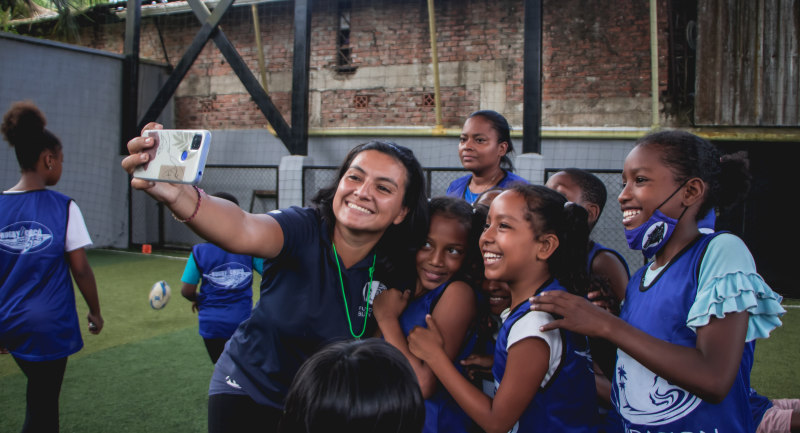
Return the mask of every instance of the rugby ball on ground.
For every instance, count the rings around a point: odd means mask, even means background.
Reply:
[[[158,310],[162,309],[168,302],[170,298],[171,294],[170,286],[166,283],[168,282],[162,280],[155,283],[152,288],[149,295],[149,302],[152,309]]]

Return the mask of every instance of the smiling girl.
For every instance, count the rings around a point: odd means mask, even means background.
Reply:
[[[413,327],[425,325],[425,316],[430,314],[437,319],[443,338],[444,350],[451,363],[461,361],[472,349],[473,339],[469,338],[470,325],[474,322],[476,314],[475,292],[466,281],[474,280],[468,274],[477,256],[477,243],[478,231],[472,229],[480,224],[474,220],[472,207],[463,200],[450,197],[439,197],[431,200],[429,207],[431,218],[426,241],[416,252],[416,281],[414,289],[403,292],[396,290],[385,291],[376,298],[374,313],[384,338],[404,354],[414,369],[426,402],[426,416],[425,431],[433,433],[439,431],[458,432],[467,431],[471,423],[446,392],[438,389],[438,382],[429,366],[410,352],[406,338]]]
[[[751,361],[742,355],[745,342],[768,336],[770,331],[780,325],[780,297],[771,290],[757,273],[753,259],[743,241],[729,233],[700,234],[697,221],[715,207],[725,209],[743,198],[749,185],[746,160],[740,155],[722,156],[709,142],[689,133],[678,131],[653,133],[641,139],[626,158],[623,171],[623,189],[619,197],[627,239],[631,248],[641,250],[646,258],[654,258],[631,278],[619,318],[589,304],[585,299],[558,293],[544,293],[533,299],[533,309],[564,316],[541,329],[563,328],[607,339],[619,347],[611,398],[624,423],[619,430],[697,432],[730,431],[753,432],[755,428],[748,401],[747,376]]]
[[[507,432],[513,428],[515,432],[594,432],[595,394],[594,381],[585,337],[569,332],[540,332],[539,327],[553,319],[548,313],[530,312],[528,298],[538,293],[551,291],[581,293],[586,281],[584,269],[588,231],[586,210],[576,205],[567,203],[562,195],[542,186],[520,185],[502,193],[492,202],[485,228],[479,243],[483,255],[486,279],[507,281],[511,295],[511,304],[498,335],[492,372],[495,380],[495,394],[493,399],[471,385],[454,367],[445,354],[437,319],[427,316],[428,329],[418,327],[409,335],[409,346],[412,353],[427,363],[441,382],[469,416],[487,432]]]

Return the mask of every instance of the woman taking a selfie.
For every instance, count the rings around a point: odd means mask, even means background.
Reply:
[[[426,232],[426,201],[422,169],[410,150],[392,143],[372,141],[351,149],[339,170],[336,183],[318,193],[313,208],[292,207],[265,214],[250,214],[229,202],[209,196],[197,187],[133,179],[131,185],[146,192],[169,208],[175,216],[204,238],[230,252],[265,258],[261,297],[250,318],[239,326],[216,364],[209,391],[209,431],[276,431],[288,389],[302,362],[328,343],[370,335],[374,327],[370,304],[376,293],[385,287],[400,286],[405,275],[413,275],[403,263],[413,266],[411,253]],[[145,151],[153,145],[150,138],[138,137],[128,142],[130,154],[121,164],[130,173],[150,158]],[[161,127],[150,123],[144,130]]]

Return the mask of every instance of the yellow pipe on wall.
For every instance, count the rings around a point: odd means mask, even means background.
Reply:
[[[309,128],[309,135],[319,137],[340,137],[344,136],[363,137],[459,137],[461,132],[460,128],[410,127],[393,128],[389,127],[377,127],[375,128]],[[782,128],[770,129],[746,128],[680,128],[712,141],[790,142],[797,142],[800,147],[800,129],[796,128],[786,129]],[[576,129],[542,128],[541,134],[542,138],[551,139],[620,140],[635,140],[642,137],[652,130],[648,128],[618,128]],[[510,135],[514,138],[521,138],[523,134],[519,131],[512,131]]]
[[[651,101],[652,123],[652,128],[656,129],[660,127],[659,114],[659,91],[658,44],[658,32],[657,9],[657,4],[656,0],[650,0],[650,38],[651,60]]]
[[[261,36],[259,18],[258,12],[256,4],[251,4],[251,9],[253,21],[253,25],[256,45],[258,56],[257,56],[259,72],[260,74],[262,88],[268,93],[267,78],[266,79],[265,63],[262,40]]]
[[[427,0],[429,19],[429,27],[431,46],[432,61],[434,84],[435,112],[436,118],[436,125],[435,130],[439,131],[443,130],[443,124],[440,91],[438,56],[435,17],[435,10],[433,0]]]

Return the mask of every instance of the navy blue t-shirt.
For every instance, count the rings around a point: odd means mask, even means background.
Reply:
[[[249,319],[243,322],[231,338],[217,364],[209,394],[247,394],[257,403],[282,409],[289,387],[300,365],[309,357],[327,344],[352,338],[347,319],[336,261],[341,259],[335,257],[326,225],[315,209],[292,207],[270,213],[282,227],[284,238],[284,247],[277,257],[264,263],[260,298]],[[367,305],[367,295],[374,252],[346,270],[342,265],[341,274],[353,331],[357,336],[363,330]],[[376,269],[370,299],[370,304],[376,292],[386,287],[379,282],[380,270]],[[371,307],[364,337],[373,335],[375,328]],[[226,382],[230,389],[224,388]]]

